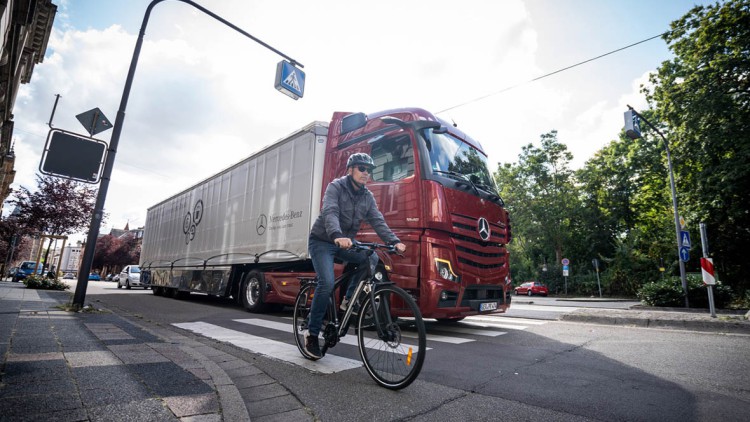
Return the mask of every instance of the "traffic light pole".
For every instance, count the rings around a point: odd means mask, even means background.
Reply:
[[[152,9],[164,0],[153,0],[146,9],[124,87],[106,158],[93,214],[90,224],[86,242],[86,247],[78,277],[76,289],[73,300],[73,305],[79,309],[84,306],[89,274],[92,266],[94,253],[104,210],[104,205],[113,168],[116,153],[125,117],[125,112],[147,26]],[[175,0],[189,4],[270,50],[288,60],[293,64],[303,68],[303,65],[221,17],[190,0]]]

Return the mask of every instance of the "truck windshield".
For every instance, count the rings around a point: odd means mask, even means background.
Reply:
[[[497,194],[496,186],[489,172],[487,158],[473,147],[447,133],[434,133],[432,129],[426,129],[421,132],[429,152],[431,168],[434,174],[439,174],[456,179],[469,181],[476,187],[492,194]]]

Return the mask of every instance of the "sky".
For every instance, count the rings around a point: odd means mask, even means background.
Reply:
[[[144,226],[148,208],[224,169],[311,122],[328,121],[336,110],[369,113],[400,107],[422,107],[455,124],[483,145],[495,172],[497,164],[517,162],[525,144],[539,145],[540,136],[553,130],[574,155],[571,168],[579,168],[600,149],[619,136],[627,103],[640,110],[648,106],[639,88],[662,62],[673,57],[661,37],[536,81],[530,80],[663,33],[695,5],[714,3],[694,0],[468,0],[464,2],[435,0],[360,2],[348,0],[254,0],[195,0],[199,4],[302,64],[306,75],[305,97],[295,101],[274,89],[275,68],[282,57],[186,3],[176,0],[163,0],[152,9],[128,102],[105,206],[106,218],[99,233],[115,228]],[[30,83],[21,86],[14,109],[15,182],[12,187],[24,186],[34,191],[56,94],[60,95],[52,127],[87,134],[75,116],[98,106],[114,124],[134,47],[149,0],[53,0],[59,8],[43,62],[36,65]],[[108,143],[111,130],[95,136]]]

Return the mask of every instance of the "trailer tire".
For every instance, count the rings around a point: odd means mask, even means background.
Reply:
[[[251,271],[245,275],[241,286],[241,290],[240,294],[242,306],[248,311],[254,313],[262,313],[270,311],[274,307],[264,302],[263,295],[265,288],[265,281],[262,272],[256,271]]]

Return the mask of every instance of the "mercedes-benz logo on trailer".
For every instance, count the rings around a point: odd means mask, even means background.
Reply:
[[[490,226],[487,220],[483,217],[482,217],[478,219],[478,221],[477,230],[479,235],[482,240],[486,241],[490,238],[491,232]]]

